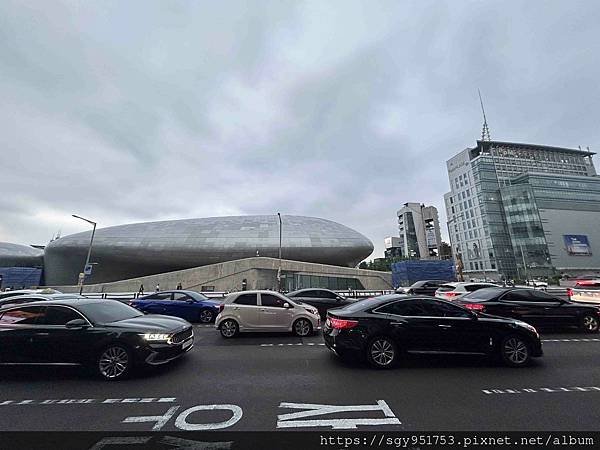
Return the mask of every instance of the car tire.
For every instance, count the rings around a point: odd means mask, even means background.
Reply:
[[[212,310],[208,309],[202,309],[199,314],[198,318],[198,322],[206,324],[213,322],[216,316],[215,315]]]
[[[598,317],[591,314],[585,314],[581,319],[580,323],[580,327],[583,332],[588,333],[597,333],[600,328],[600,320]]]
[[[293,323],[292,328],[294,334],[299,337],[306,337],[312,334],[313,330],[312,324],[309,319],[304,318],[300,318]]]
[[[96,359],[95,365],[97,374],[106,381],[115,381],[123,379],[129,375],[134,363],[132,354],[128,347],[120,343],[113,343],[103,348]]]
[[[502,362],[506,365],[512,367],[526,367],[531,361],[531,346],[527,339],[515,334],[516,335],[509,335],[502,340],[499,351]]]
[[[239,332],[239,325],[235,320],[231,319],[226,319],[219,325],[219,329],[222,337],[228,339],[235,337]]]
[[[392,339],[386,336],[380,336],[372,339],[368,344],[366,350],[366,358],[370,365],[378,369],[389,369],[394,367],[397,363],[399,355],[399,351],[398,347]]]

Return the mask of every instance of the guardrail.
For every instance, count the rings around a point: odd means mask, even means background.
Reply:
[[[94,299],[111,299],[124,301],[131,300],[141,297],[153,294],[155,292],[147,292],[143,293],[135,292],[111,292],[109,293],[84,293],[83,296]],[[365,298],[391,294],[395,293],[395,290],[334,290],[339,295],[346,298]],[[567,296],[567,288],[560,286],[538,287],[516,285],[515,288],[523,288],[541,290],[552,295],[563,296]],[[231,292],[222,291],[217,292],[202,292],[200,293],[211,299],[223,299]]]
[[[142,293],[138,292],[105,292],[103,293],[82,293],[85,297],[93,299],[113,299],[126,301],[153,294],[155,292],[146,292]],[[395,292],[394,290],[339,290],[334,292],[346,298],[364,298],[382,295],[391,294]],[[218,292],[199,292],[209,298],[220,299],[224,298],[231,293],[223,290]]]

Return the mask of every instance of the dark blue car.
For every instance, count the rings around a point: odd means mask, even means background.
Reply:
[[[191,322],[209,323],[214,321],[219,312],[220,302],[210,299],[202,294],[191,291],[177,290],[175,291],[164,291],[141,297],[129,302],[130,305],[145,313],[152,314],[161,314],[179,317]]]

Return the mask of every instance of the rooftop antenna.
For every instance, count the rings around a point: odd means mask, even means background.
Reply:
[[[480,90],[478,88],[478,92],[483,116],[482,139],[481,137],[482,141],[491,141],[491,139],[486,117],[484,107]]]

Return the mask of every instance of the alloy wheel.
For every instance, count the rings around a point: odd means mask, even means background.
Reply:
[[[205,323],[209,323],[212,321],[213,317],[213,313],[209,310],[202,310],[200,314],[200,322]]]
[[[310,333],[311,329],[311,326],[309,322],[305,319],[300,319],[295,323],[294,328],[295,334],[299,336],[306,336]]]
[[[223,337],[230,338],[234,336],[237,332],[237,327],[236,323],[232,320],[227,320],[222,323],[220,327],[221,333]]]
[[[129,368],[130,358],[127,351],[123,347],[117,346],[113,346],[106,349],[102,354],[99,359],[98,365],[100,374],[107,379],[116,379],[124,375]]]
[[[583,327],[585,331],[590,332],[594,332],[598,331],[599,325],[599,323],[598,319],[592,316],[585,316],[583,319]]]
[[[503,348],[503,352],[506,359],[511,363],[515,365],[522,365],[529,360],[529,350],[526,343],[519,338],[515,337],[511,337],[505,341]]]
[[[395,352],[394,348],[392,344],[389,340],[381,338],[374,341],[373,342],[370,347],[370,354],[371,358],[378,366],[385,367],[389,366],[394,360],[395,356]]]

